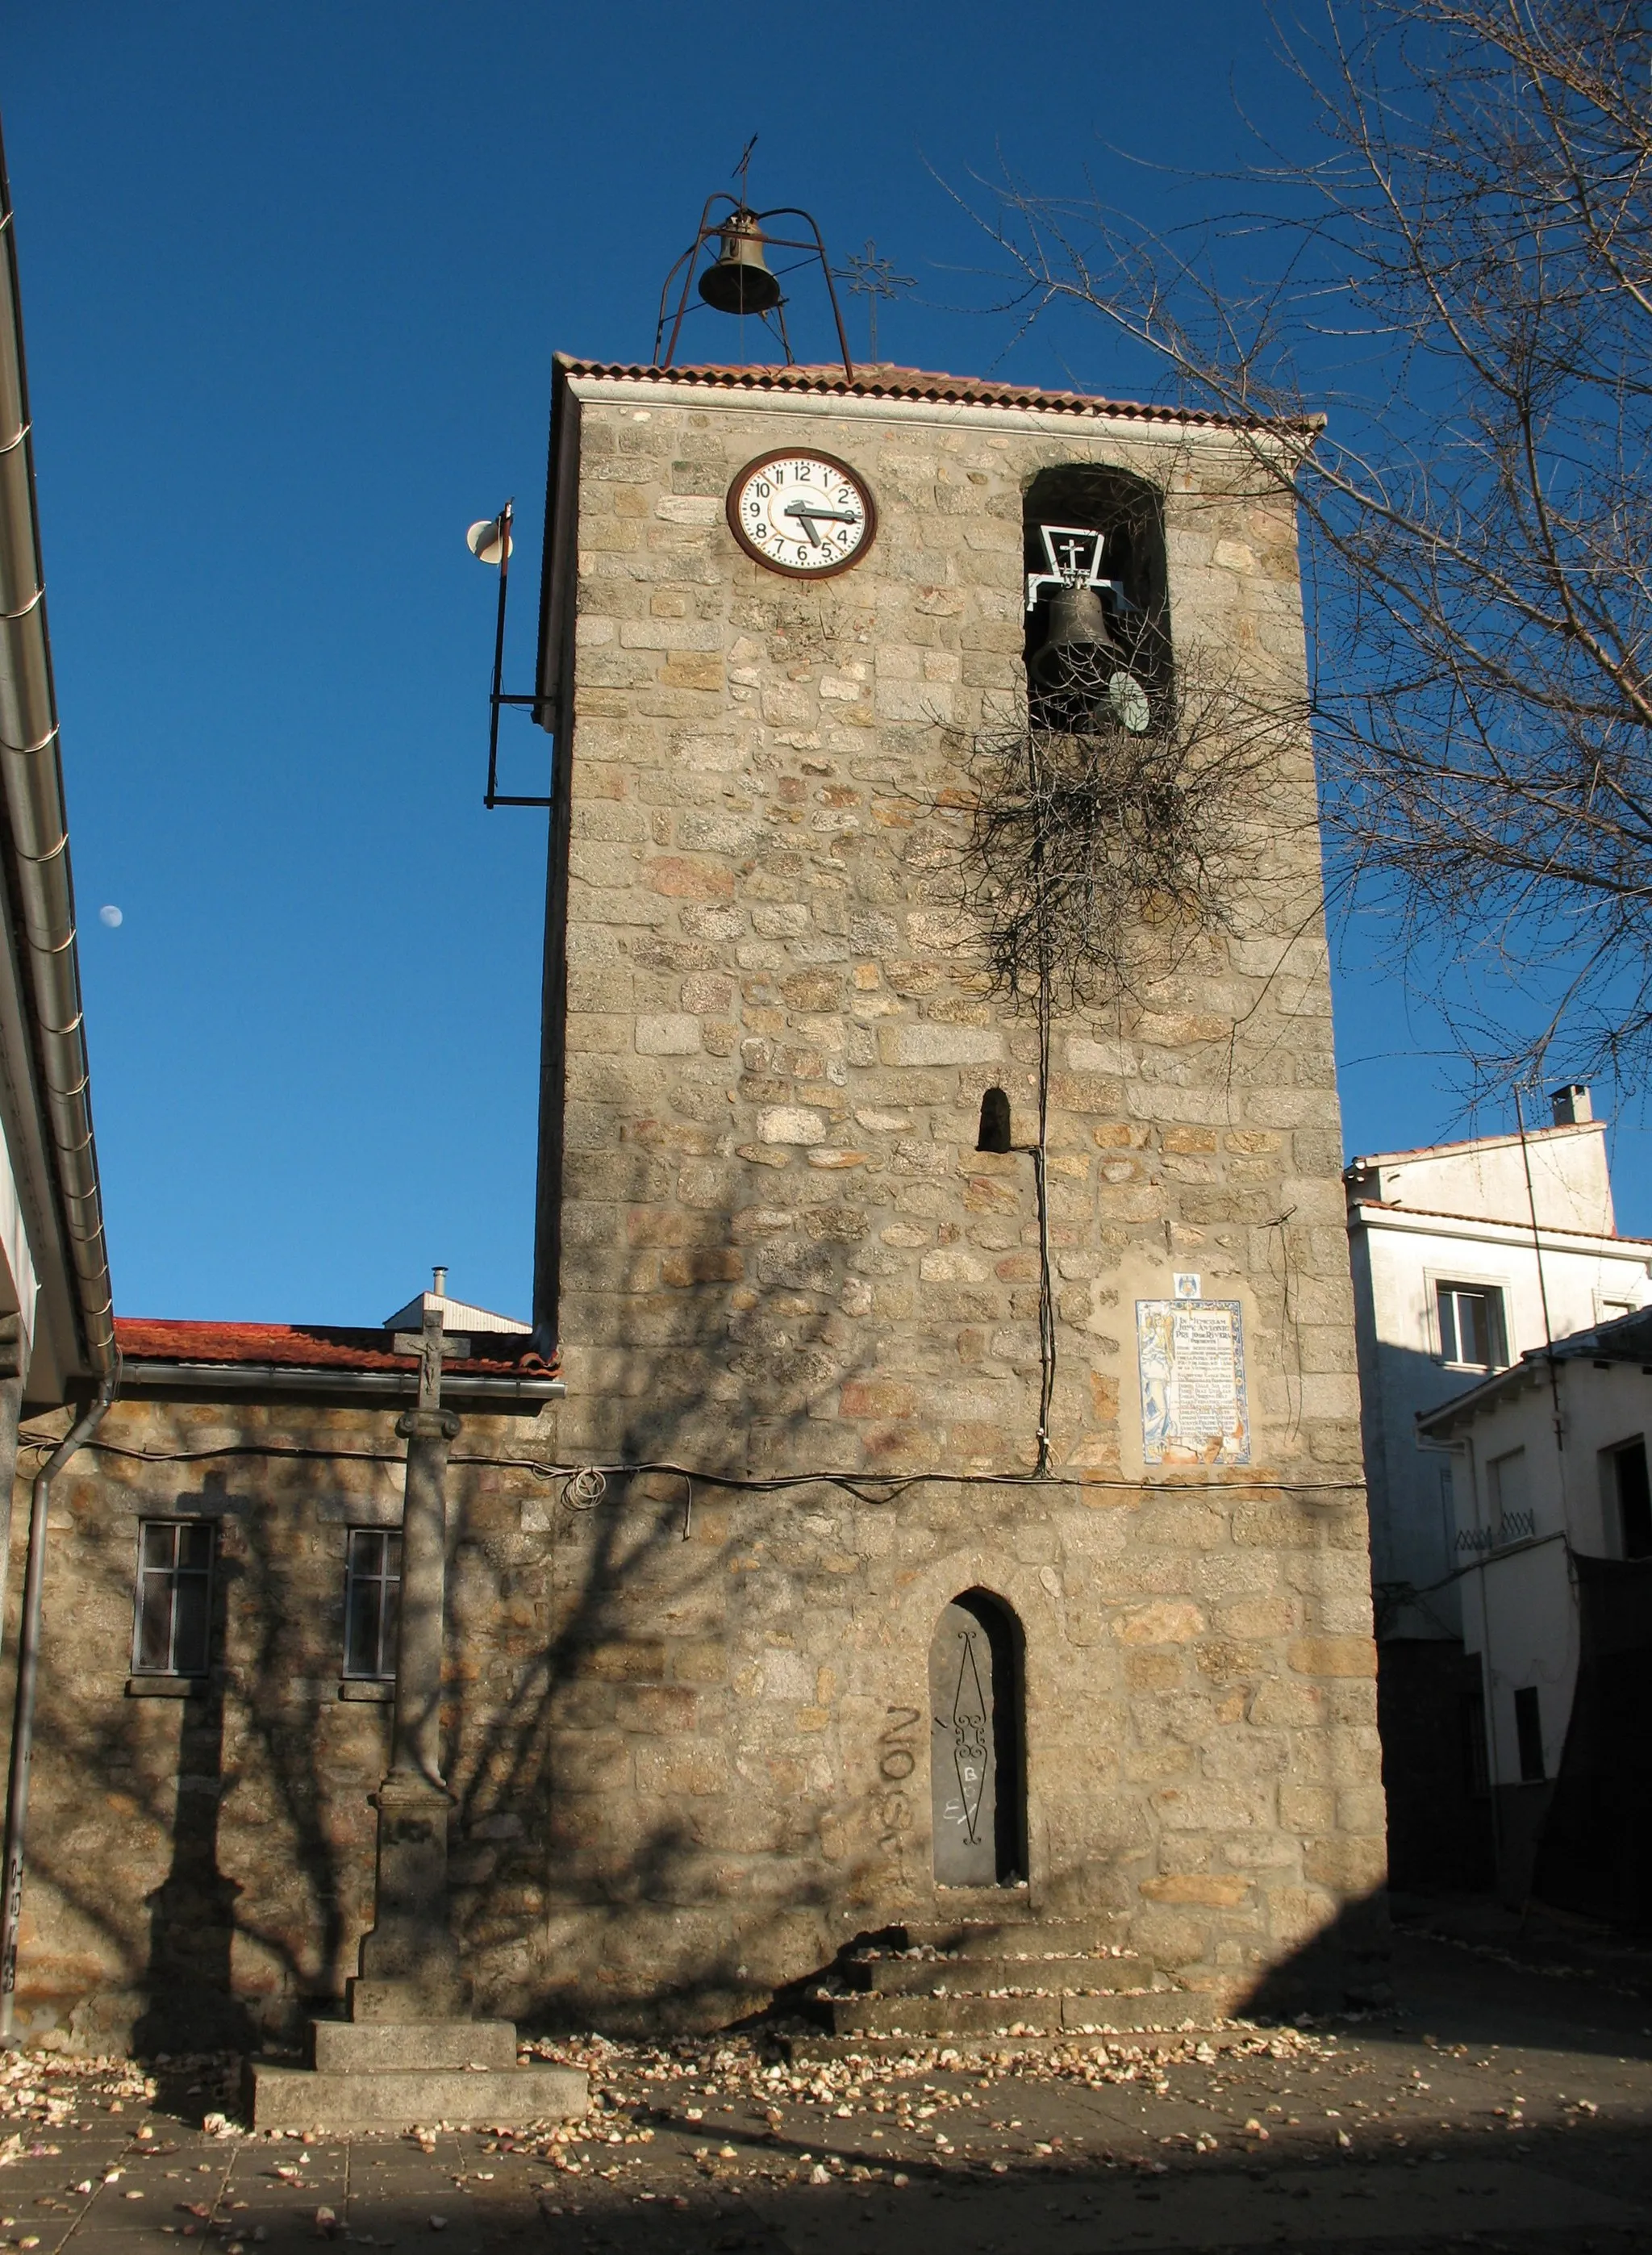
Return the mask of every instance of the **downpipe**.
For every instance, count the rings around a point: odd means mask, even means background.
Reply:
[[[8,1783],[3,1855],[0,1858],[0,2047],[13,2043],[13,2009],[21,1914],[30,1771],[37,1699],[48,1510],[52,1480],[98,1429],[116,1396],[122,1368],[117,1351],[90,1407],[59,1444],[32,1482],[27,1556],[19,1633],[16,1698]]]

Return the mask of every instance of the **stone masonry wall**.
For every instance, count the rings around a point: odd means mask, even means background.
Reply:
[[[1060,1351],[1052,1481],[1029,1483],[1038,1395],[1037,1235],[1030,1160],[974,1150],[982,1090],[1002,1085],[1029,1141],[1036,1055],[1030,1025],[987,997],[947,868],[970,729],[1016,689],[1021,651],[1021,493],[1039,467],[1082,460],[1125,465],[1164,488],[1173,631],[1300,685],[1301,623],[1289,514],[1250,496],[1232,440],[1172,424],[835,400],[821,413],[684,387],[580,379],[577,664],[557,754],[571,788],[562,1335],[570,1397],[532,1419],[470,1418],[455,1450],[451,1758],[462,1921],[481,2000],[528,2019],[713,2025],[822,1964],[843,1937],[905,1915],[1085,1915],[1179,1985],[1228,2005],[1266,1985],[1303,2004],[1364,1979],[1383,1843],[1350,1301],[1310,763],[1305,744],[1274,779],[1272,862],[1243,920],[1128,1008],[1058,1023],[1048,1140]],[[25,1999],[89,2031],[172,2010],[186,1963],[230,2015],[280,2024],[349,1971],[371,1885],[371,1790],[384,1757],[384,1712],[337,1696],[345,1529],[397,1507],[389,1411],[149,1401],[118,1405],[99,1451],[76,1460],[54,1505],[45,1689],[23,1975]],[[1019,1889],[936,1892],[931,1868],[927,1663],[942,1609],[973,1587],[1010,1605],[1024,1634],[1028,1878]],[[1132,1308],[1186,1268],[1243,1310],[1255,1453],[1250,1468],[1144,1476]],[[821,587],[782,581],[737,552],[722,517],[732,474],[771,441],[835,452],[869,478],[882,520],[866,561]],[[221,1516],[226,1549],[221,1680],[203,1701],[127,1697],[136,1516],[186,1507]],[[662,1467],[574,1499],[555,1466]],[[156,1458],[220,1444],[255,1453],[178,1465]]]
[[[955,874],[971,733],[1012,706],[1022,684],[1022,495],[1040,469],[1082,461],[1124,467],[1162,490],[1175,646],[1238,663],[1259,693],[1301,697],[1303,646],[1293,522],[1232,436],[1168,422],[746,396],[704,386],[578,376],[574,652],[558,738],[569,806],[561,1448],[570,1458],[682,1465],[745,1476],[970,1474],[979,1484],[701,1491],[728,1528],[727,1580],[703,1583],[667,1543],[638,1553],[634,1690],[590,1689],[569,1712],[564,1852],[595,1876],[641,1859],[668,1820],[694,1845],[703,1931],[726,1934],[730,1898],[817,1904],[862,1921],[934,1906],[923,1767],[906,1792],[878,1795],[879,1732],[923,1700],[924,1651],[942,1605],[975,1584],[1009,1601],[1026,1631],[1032,1893],[1046,1907],[1102,1908],[1178,1978],[1235,1992],[1366,1898],[1383,1868],[1357,1402],[1311,757],[1300,739],[1265,786],[1271,847],[1232,932],[1203,945],[1132,1005],[1057,1022],[1048,1163],[1060,1349],[1051,1486],[1003,1484],[1033,1464],[1038,1383],[1036,1199],[1029,1158],[975,1150],[983,1090],[1005,1087],[1023,1143],[1036,1117],[1034,1029],[988,995]],[[1132,1303],[1167,1295],[1178,1268],[1243,1306],[1255,1436],[1253,1477],[1195,1473],[1144,1484]],[[786,580],[745,557],[723,519],[731,480],[768,446],[830,451],[869,480],[881,522],[864,561],[822,584]],[[645,1716],[673,1739],[645,1757],[632,1732]],[[638,1914],[658,1951],[683,1929]]]
[[[1343,1519],[1256,1491],[1227,1498],[920,1487],[890,1505],[860,1505],[836,1489],[721,1500],[664,1476],[637,1479],[583,1513],[561,1500],[554,1406],[536,1419],[467,1417],[454,1450],[447,1735],[457,1914],[480,2002],[537,2024],[716,2026],[826,1962],[846,1935],[937,1906],[929,1866],[925,1667],[933,1620],[958,1588],[998,1590],[1026,1626],[1032,1883],[1011,1908],[1082,1916],[1218,2002],[1249,1993],[1263,1968],[1318,1934],[1369,1880],[1371,1661],[1354,1610],[1326,1617],[1326,1563],[1361,1556]],[[21,2021],[94,2046],[116,2039],[175,2049],[296,2030],[306,2006],[340,1995],[371,1909],[374,1791],[388,1756],[388,1710],[340,1697],[346,1531],[400,1514],[399,1450],[387,1410],[124,1401],[54,1492],[19,1995]],[[188,1700],[129,1696],[138,1520],[183,1514],[216,1520],[220,1548],[213,1678]],[[1342,1946],[1287,1994],[1299,2003],[1371,1974]],[[19,1509],[5,1644],[9,1676],[24,1556]],[[946,1909],[990,1916],[993,1897],[948,1892]]]

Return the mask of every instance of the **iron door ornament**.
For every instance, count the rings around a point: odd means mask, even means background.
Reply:
[[[931,1755],[934,1878],[940,1886],[994,1886],[998,1880],[997,1839],[997,1762],[995,1746],[995,1672],[991,1645],[982,1620],[956,1602],[944,1609],[931,1647],[929,1675],[932,1716]]]

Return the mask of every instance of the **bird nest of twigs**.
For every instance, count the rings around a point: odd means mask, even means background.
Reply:
[[[1105,680],[1088,700],[1071,687],[1055,713],[1044,699],[974,738],[962,866],[964,903],[978,932],[993,992],[1045,1006],[1090,1007],[1124,998],[1171,968],[1195,939],[1234,928],[1240,902],[1262,866],[1281,752],[1301,740],[1299,716],[1185,668],[1180,679],[1157,692],[1146,727],[1127,726],[1143,709],[1109,694]]]

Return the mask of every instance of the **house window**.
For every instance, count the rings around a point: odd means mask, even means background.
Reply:
[[[399,1533],[355,1528],[349,1533],[346,1559],[346,1616],[344,1675],[346,1679],[390,1680],[395,1677],[401,1586],[402,1537]]]
[[[1544,1782],[1545,1772],[1538,1687],[1534,1685],[1517,1689],[1513,1695],[1521,1782]]]
[[[1440,1350],[1445,1363],[1463,1367],[1488,1369],[1502,1366],[1507,1360],[1502,1291],[1498,1287],[1440,1282],[1437,1288]]]
[[[1626,1560],[1652,1557],[1652,1486],[1649,1482],[1646,1444],[1643,1437],[1606,1451],[1613,1500],[1615,1503],[1620,1554]]]
[[[197,1676],[206,1673],[209,1666],[212,1581],[214,1544],[213,1522],[199,1521],[144,1521],[141,1526],[133,1655],[134,1674]]]
[[[1535,1514],[1530,1504],[1526,1452],[1522,1447],[1489,1460],[1487,1467],[1492,1508],[1494,1541],[1498,1547],[1536,1536]]]

